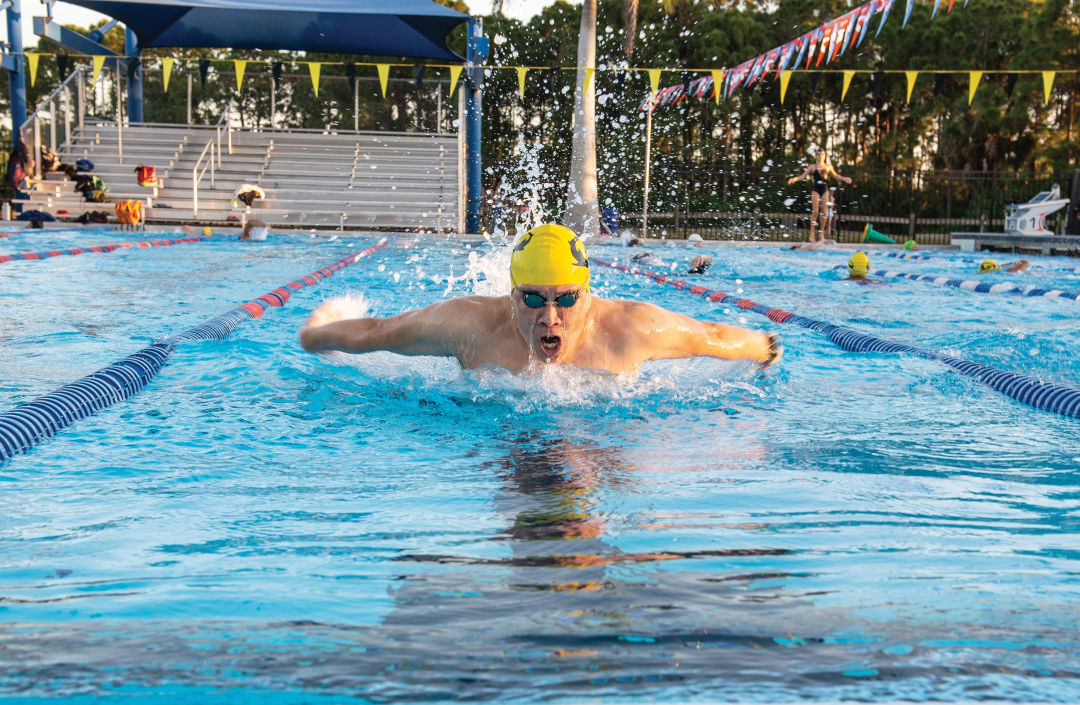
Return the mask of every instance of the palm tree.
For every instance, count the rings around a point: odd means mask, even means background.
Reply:
[[[576,85],[574,102],[572,147],[566,207],[562,223],[579,234],[589,235],[598,234],[600,222],[597,189],[595,107],[595,78],[586,86],[586,68],[595,68],[596,54],[596,26],[597,0],[583,0],[578,44]]]

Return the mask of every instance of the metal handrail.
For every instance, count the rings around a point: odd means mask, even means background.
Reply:
[[[229,115],[231,111],[231,104],[225,108],[215,126],[215,138],[217,149],[218,168],[221,168],[221,157],[222,153],[221,144],[221,138],[223,129],[227,136],[227,145],[229,154],[233,154],[231,122]]]
[[[214,169],[215,153],[215,139],[210,139],[204,147],[198,158],[192,168],[192,202],[193,216],[197,215],[198,209],[198,191],[199,185],[208,167],[210,169],[211,177],[211,188],[215,188],[215,173]],[[207,154],[208,149],[210,156],[208,164],[203,165],[203,161]],[[198,169],[202,165],[202,171]]]
[[[34,147],[33,156],[35,168],[35,178],[41,179],[40,164],[41,145],[40,132],[40,121],[47,107],[50,115],[50,134],[52,143],[51,148],[56,149],[55,127],[56,117],[53,107],[53,101],[58,98],[61,92],[69,87],[69,82],[77,80],[84,69],[82,65],[77,65],[69,76],[46,97],[37,106],[20,127],[20,139],[25,145],[31,126],[34,130]],[[68,124],[66,134],[70,141],[70,124]]]

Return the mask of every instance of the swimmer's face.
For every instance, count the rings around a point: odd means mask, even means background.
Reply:
[[[573,285],[539,286],[530,285],[516,288],[511,292],[511,306],[518,331],[527,344],[532,355],[546,362],[557,362],[565,358],[578,344],[583,336],[591,299],[588,290]],[[573,302],[570,306],[560,305]],[[530,304],[540,304],[534,308]]]

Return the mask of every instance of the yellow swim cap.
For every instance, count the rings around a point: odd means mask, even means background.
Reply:
[[[999,270],[1002,268],[993,260],[988,260],[983,261],[979,266],[978,273],[982,274],[994,272]]]
[[[850,276],[862,277],[868,273],[870,264],[868,256],[862,252],[856,252],[850,259],[848,263],[848,271]]]
[[[546,224],[534,228],[517,240],[511,254],[510,271],[512,287],[524,285],[541,286],[577,285],[587,290],[589,286],[589,265],[586,249],[574,232],[567,228],[556,224]]]
[[[204,236],[208,236],[212,235],[212,228],[208,226],[204,227],[202,232]]]

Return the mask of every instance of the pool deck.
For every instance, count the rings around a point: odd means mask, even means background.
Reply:
[[[961,251],[974,252],[993,247],[1010,248],[1014,251],[1026,250],[1039,252],[1043,255],[1050,255],[1060,252],[1064,254],[1075,254],[1080,251],[1080,237],[1063,235],[1036,236],[1013,233],[977,233],[955,232],[951,234],[953,245],[958,246]]]

